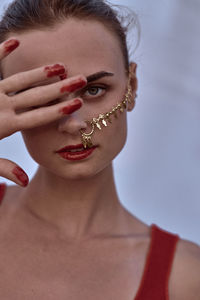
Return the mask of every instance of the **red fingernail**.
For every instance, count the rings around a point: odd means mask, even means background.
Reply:
[[[77,99],[76,98],[73,102],[73,104],[67,106],[61,109],[60,112],[61,113],[65,115],[70,114],[79,109],[82,105],[81,101]]]
[[[5,196],[6,184],[5,183],[1,183],[0,186],[0,206],[3,200],[4,194]]]
[[[11,40],[10,40],[4,43],[4,45],[5,53],[9,53],[16,49],[19,45],[20,44],[18,40],[14,39],[13,39]]]
[[[59,76],[61,80],[63,80],[67,79],[67,74],[64,74]]]
[[[28,185],[29,179],[27,175],[21,168],[17,166],[17,167],[14,168],[13,173],[17,178],[19,180],[20,180],[24,187]]]
[[[64,68],[65,67],[59,64],[56,64],[52,66],[48,66],[44,68],[45,72],[47,72],[47,77],[51,77],[60,75],[65,76],[66,76],[67,79],[66,69]]]
[[[66,85],[62,87],[60,91],[61,91],[61,93],[67,92],[71,93],[79,89],[83,88],[86,84],[87,82],[84,80],[80,80],[80,81],[73,83],[70,85]]]

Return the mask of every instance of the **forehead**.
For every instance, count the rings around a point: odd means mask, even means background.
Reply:
[[[67,67],[70,75],[81,73],[87,75],[100,70],[107,70],[115,72],[124,71],[124,62],[122,53],[118,39],[112,31],[107,29],[103,24],[97,21],[81,20],[74,19],[69,19],[62,23],[57,25],[51,30],[44,29],[24,32],[19,34],[12,35],[20,40],[20,47],[3,60],[3,72],[5,77],[18,72],[24,71],[41,66],[58,62],[64,63]]]

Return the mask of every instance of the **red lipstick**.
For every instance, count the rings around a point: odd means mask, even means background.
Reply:
[[[97,147],[98,146],[95,146],[91,148],[84,149],[83,144],[78,144],[80,145],[73,145],[67,146],[55,152],[57,153],[63,158],[69,160],[75,161],[80,160],[82,160],[86,158],[92,154],[93,152]]]

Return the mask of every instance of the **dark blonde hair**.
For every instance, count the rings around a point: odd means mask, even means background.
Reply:
[[[126,71],[128,72],[129,64],[129,53],[127,43],[127,32],[130,25],[131,24],[137,27],[139,34],[139,25],[136,14],[129,10],[129,13],[124,16],[120,15],[120,13],[125,7],[117,5],[111,5],[108,1],[100,0],[15,0],[6,9],[0,22],[0,43],[6,40],[9,34],[12,33],[23,32],[34,29],[48,28],[50,29],[54,27],[57,23],[62,22],[68,18],[72,17],[80,19],[96,20],[102,23],[110,30],[114,33],[119,40],[124,59]],[[126,21],[126,25],[122,24]]]

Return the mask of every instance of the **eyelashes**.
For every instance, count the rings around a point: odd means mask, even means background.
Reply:
[[[88,99],[91,98],[97,98],[103,96],[108,89],[108,86],[107,85],[101,86],[103,85],[92,85],[88,86],[81,91],[81,97],[84,98]],[[104,92],[98,93],[98,91],[99,91],[101,90]]]

